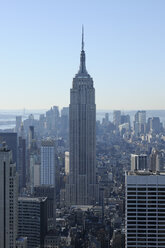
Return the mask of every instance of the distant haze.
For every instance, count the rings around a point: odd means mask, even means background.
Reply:
[[[41,110],[41,109],[39,110],[0,110],[0,128],[1,130],[13,128],[15,127],[15,120],[16,116],[21,115],[23,120],[28,118],[29,114],[33,114],[35,119],[39,119],[39,115],[41,114],[45,114],[47,110]],[[164,126],[165,126],[165,110],[148,110],[146,113],[147,117],[159,117]],[[100,121],[105,117],[105,113],[109,113],[109,120],[112,121],[113,121],[113,111],[111,110],[97,110],[96,115],[96,119]],[[130,111],[122,111],[122,114],[129,114],[130,116],[131,122],[133,125],[134,116],[137,110],[132,110]]]

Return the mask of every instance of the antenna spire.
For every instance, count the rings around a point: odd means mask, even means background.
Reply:
[[[82,51],[84,51],[84,26],[82,24]]]

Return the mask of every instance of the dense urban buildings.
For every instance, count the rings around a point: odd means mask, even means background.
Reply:
[[[130,186],[125,185],[125,172],[128,177],[142,178],[142,183],[147,176],[146,182],[150,178],[164,177],[165,165],[165,131],[160,118],[156,117],[150,117],[150,113],[146,112],[145,133],[143,128],[136,133],[134,127],[134,121],[137,117],[137,111],[131,114],[120,111],[115,114],[118,121],[114,123],[113,112],[103,114],[100,119],[96,121],[96,175],[98,186],[98,199],[95,203],[78,205],[68,202],[67,188],[69,183],[71,166],[70,161],[69,143],[68,108],[63,108],[58,117],[58,125],[50,131],[47,125],[47,120],[46,115],[42,114],[38,119],[31,115],[19,125],[17,148],[18,159],[17,173],[19,177],[17,184],[19,187],[18,224],[15,222],[18,227],[18,231],[13,244],[17,247],[27,247],[30,241],[37,242],[38,246],[49,247],[76,247],[125,248],[132,243],[134,247],[144,239],[148,242],[152,243],[151,247],[155,247],[155,239],[159,240],[156,244],[163,244],[163,237],[161,231],[164,216],[163,203],[160,203],[159,198],[163,201],[164,197],[163,193],[159,192],[159,185],[155,186],[157,190],[150,194],[150,190],[142,191],[138,188],[149,186],[136,186],[136,197],[146,197],[145,202],[145,212],[143,212],[142,203],[128,201],[128,209],[125,200],[127,204],[127,192],[126,187],[129,187],[130,197],[135,198],[135,191],[130,191]],[[136,233],[133,227],[135,221],[130,219],[136,204],[138,218],[143,214],[143,219],[149,221],[150,213],[158,214],[157,224],[158,236],[153,235],[153,238],[149,236],[149,232],[155,229],[142,224],[136,218]],[[34,202],[40,198],[46,198],[45,210],[47,214],[45,218],[44,234],[39,238],[40,234],[35,234],[35,241],[32,234],[37,230],[41,232],[39,218],[39,209]],[[50,178],[54,178],[55,185],[49,182],[45,184],[41,183],[41,168],[46,168]],[[149,230],[145,237],[138,234],[141,230],[142,225],[145,235],[145,230]],[[48,142],[48,146],[44,146],[44,141],[53,141],[53,146]],[[155,193],[158,200],[155,205],[154,200]],[[125,219],[125,208],[128,215],[128,219]],[[28,235],[23,227],[27,226]],[[11,134],[15,129],[6,132]],[[149,204],[150,196],[153,203]],[[20,199],[26,201],[20,204]],[[50,167],[54,169],[51,174]],[[138,178],[135,183],[139,183]],[[54,114],[52,110],[52,119]],[[48,175],[45,180],[49,179]],[[91,87],[91,91],[95,90]],[[56,132],[52,131],[56,128]],[[77,133],[75,137],[79,137]],[[33,218],[29,218],[30,214]]]
[[[70,105],[60,109],[55,105],[45,112],[25,115],[25,110],[22,117],[18,112],[14,127],[0,131],[0,241],[0,248],[84,248],[129,248],[142,247],[153,248],[165,247],[164,237],[165,225],[165,144],[164,111],[147,111],[143,110],[127,111],[116,110],[112,111],[96,111],[95,98],[95,90],[93,84],[93,80],[86,70],[84,44],[84,38],[82,34],[82,45],[79,70],[73,79],[73,83],[70,92]]]

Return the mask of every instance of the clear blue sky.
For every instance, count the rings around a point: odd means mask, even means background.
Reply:
[[[79,59],[81,44],[81,27],[84,23],[85,31],[85,47],[88,73],[93,77],[96,90],[96,99],[97,109],[119,109],[123,110],[132,109],[165,109],[165,0],[112,0],[63,0],[59,1],[55,0],[2,0],[0,3],[0,84],[1,86],[0,109],[44,109],[49,108],[53,105],[66,106],[69,104],[69,97],[72,80],[79,67]]]

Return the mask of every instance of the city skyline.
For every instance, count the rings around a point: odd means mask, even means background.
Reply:
[[[165,109],[163,90],[165,74],[164,70],[165,36],[163,29],[165,22],[164,11],[165,3],[161,0],[158,2],[148,0],[144,1],[104,1],[104,4],[98,1],[88,3],[86,0],[81,4],[76,1],[57,3],[53,1],[46,2],[42,1],[35,1],[22,2],[18,0],[13,2],[11,1],[1,3],[0,17],[1,25],[1,37],[0,46],[1,58],[0,56],[1,70],[0,77],[2,94],[0,102],[1,109],[47,109],[52,105],[69,106],[69,100],[68,91],[70,87],[70,82],[74,73],[77,69],[76,65],[78,64],[81,38],[81,27],[83,23],[85,27],[85,47],[88,58],[87,65],[89,69],[89,73],[93,75],[96,91],[96,103],[97,109],[122,109],[126,110],[139,109]]]

